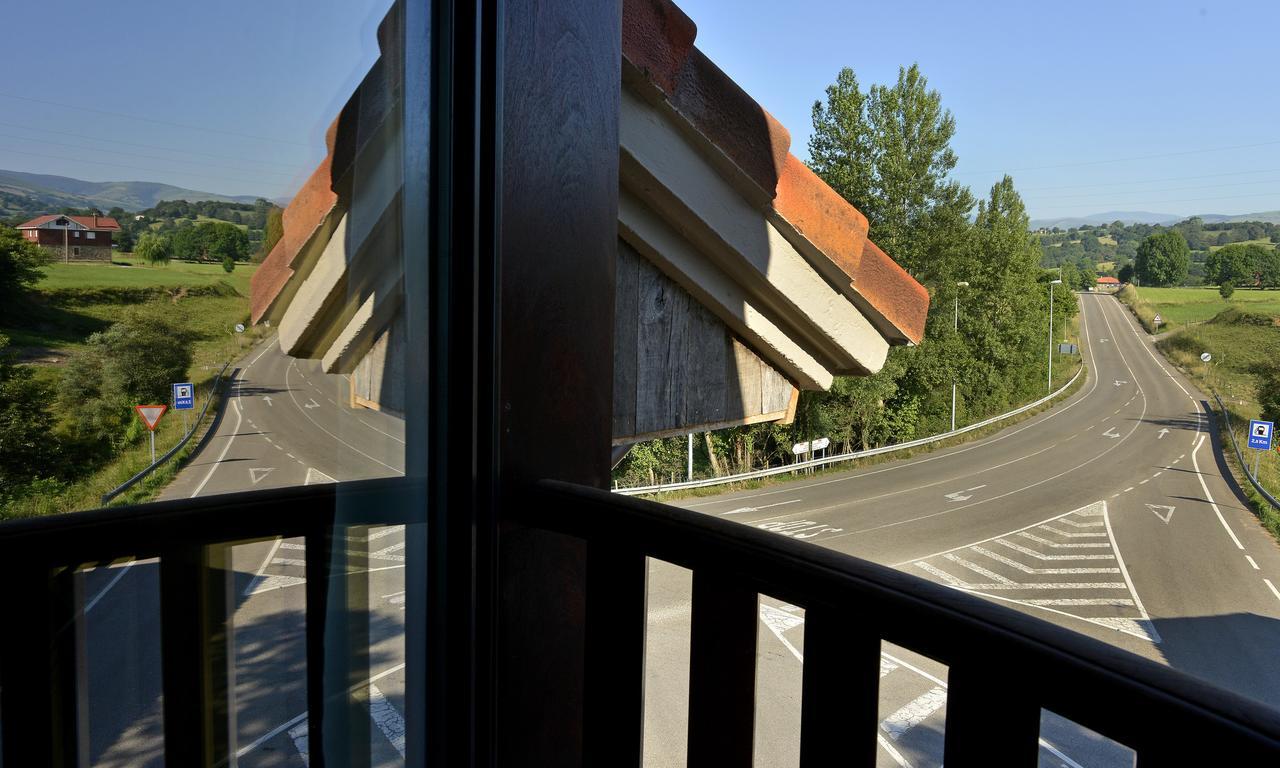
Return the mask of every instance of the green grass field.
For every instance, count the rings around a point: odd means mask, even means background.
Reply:
[[[173,261],[166,265],[153,266],[128,254],[117,254],[112,263],[52,263],[45,269],[46,277],[36,286],[41,291],[88,288],[173,288],[207,286],[222,281],[228,282],[242,295],[249,295],[249,282],[258,265],[240,261],[232,273],[227,274],[219,263],[194,263]]]
[[[1207,321],[1226,309],[1233,307],[1250,312],[1280,316],[1280,290],[1267,290],[1237,289],[1229,301],[1223,300],[1216,287],[1194,288],[1156,288],[1144,287],[1137,289],[1141,308],[1149,308],[1150,314],[1139,311],[1138,315],[1145,326],[1149,324],[1151,315],[1159,312],[1163,321],[1162,330],[1171,330],[1171,326]]]
[[[1263,245],[1269,247],[1276,247],[1268,238],[1262,238],[1258,239],[1243,241],[1234,244],[1246,245],[1255,244]],[[1209,246],[1209,251],[1215,251],[1226,246],[1213,245]]]

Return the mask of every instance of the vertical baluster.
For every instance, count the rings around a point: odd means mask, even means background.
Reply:
[[[2,609],[5,616],[15,618],[15,623],[0,634],[0,738],[3,745],[3,764],[17,766],[40,764],[55,766],[75,766],[78,753],[76,718],[76,667],[74,658],[68,658],[68,646],[74,653],[75,609],[74,577],[69,569],[50,570],[39,564],[9,563],[0,575],[4,585]]]
[[[758,596],[753,589],[743,587],[734,580],[717,574],[694,571],[693,586],[689,697],[688,765],[692,768],[715,766],[719,768],[750,768],[752,764],[755,690]]]
[[[803,768],[840,765],[844,768],[875,765],[877,756],[876,736],[878,729],[878,679],[881,640],[866,620],[855,622],[852,611],[819,604],[807,608],[805,617],[802,715],[800,755]]]
[[[165,758],[166,765],[212,766],[229,760],[234,751],[231,667],[234,663],[229,602],[234,593],[227,583],[230,577],[230,545],[177,546],[162,553],[160,564],[160,590]]]
[[[321,524],[309,531],[305,537],[305,615],[307,702],[307,733],[309,748],[309,768],[325,768],[324,734],[325,730],[325,666],[324,662],[326,617],[332,537],[330,526]]]
[[[971,766],[1035,766],[1038,760],[1040,723],[1040,708],[1026,687],[1018,681],[1005,677],[998,681],[993,678],[991,665],[984,668],[972,659],[950,667],[945,728],[945,764],[950,768],[967,768]]]
[[[640,766],[642,761],[647,562],[645,556],[593,541],[588,545],[585,656],[585,764],[589,766]]]

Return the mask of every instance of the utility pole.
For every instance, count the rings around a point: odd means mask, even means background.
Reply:
[[[956,425],[957,385],[953,374],[952,396],[951,405],[951,431],[955,431]],[[956,283],[957,291],[955,297],[955,303],[953,329],[958,335],[958,306],[959,288],[968,288],[969,284],[967,281],[961,281]]]
[[[693,434],[691,431],[687,437],[687,479],[692,482],[693,479]]]
[[[1053,333],[1053,315],[1054,293],[1054,285],[1062,284],[1061,278],[1050,281],[1049,327],[1048,350],[1048,384],[1047,393],[1052,395],[1052,371],[1053,349],[1054,338]]]

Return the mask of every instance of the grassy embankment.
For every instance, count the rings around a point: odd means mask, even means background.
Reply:
[[[905,449],[860,459],[845,461],[810,470],[804,474],[787,473],[722,485],[653,494],[647,498],[667,502],[687,498],[717,495],[732,491],[757,489],[804,478],[864,468],[904,459],[981,439],[1040,414],[1076,393],[1085,383],[1087,377],[1082,375],[1054,400],[1015,416],[969,432],[912,449]],[[1071,381],[1082,365],[1081,356],[1058,355],[1055,361],[1052,391],[1056,391]],[[1067,329],[1060,334],[1055,331],[1058,340],[1079,345],[1079,315],[1071,319]],[[974,416],[969,423],[982,421],[998,414],[987,414],[982,416]],[[704,450],[699,442],[695,440],[695,451]],[[958,426],[963,428],[967,422],[961,421]]]
[[[0,329],[19,350],[23,360],[33,367],[38,378],[57,387],[67,355],[84,346],[87,336],[127,317],[158,318],[193,339],[193,361],[187,376],[196,386],[198,408],[188,416],[194,420],[220,367],[243,354],[262,334],[255,328],[236,335],[234,324],[248,321],[249,280],[257,266],[241,263],[228,275],[219,264],[170,263],[167,267],[135,264],[131,258],[118,256],[115,264],[51,264],[37,289],[31,311]],[[135,438],[114,459],[71,482],[29,497],[0,511],[0,517],[36,515],[98,507],[102,495],[146,467],[150,459],[149,441],[135,423]],[[167,484],[181,463],[174,460],[113,503],[133,503],[149,499]],[[181,414],[169,411],[156,431],[157,457],[179,441],[184,431]]]
[[[1248,420],[1259,416],[1256,371],[1280,363],[1280,291],[1237,290],[1230,302],[1222,300],[1215,290],[1192,288],[1126,288],[1120,297],[1150,331],[1150,317],[1158,311],[1166,318],[1179,318],[1179,323],[1187,323],[1157,343],[1159,350],[1204,392],[1217,391],[1229,410],[1232,428],[1247,460],[1252,464],[1254,453],[1245,447]],[[1273,534],[1280,538],[1280,514],[1255,492],[1244,477],[1224,427],[1220,436],[1225,446],[1229,464],[1260,518]],[[1274,495],[1280,495],[1280,454],[1272,450],[1260,460],[1259,481]],[[1211,353],[1212,361],[1206,365],[1199,357],[1204,352]]]

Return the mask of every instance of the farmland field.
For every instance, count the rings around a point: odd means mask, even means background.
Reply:
[[[245,262],[237,263],[235,270],[228,275],[219,263],[199,263],[172,261],[165,265],[153,265],[127,255],[115,255],[112,263],[52,263],[45,268],[46,277],[37,285],[38,290],[53,291],[67,289],[94,288],[174,288],[208,286],[224,280],[244,296],[249,295],[249,281],[258,265]]]
[[[1263,290],[1237,289],[1229,301],[1221,299],[1216,287],[1196,288],[1157,288],[1143,287],[1138,289],[1141,301],[1155,313],[1160,313],[1165,324],[1181,324],[1207,321],[1230,306],[1250,312],[1280,316],[1280,290]]]

